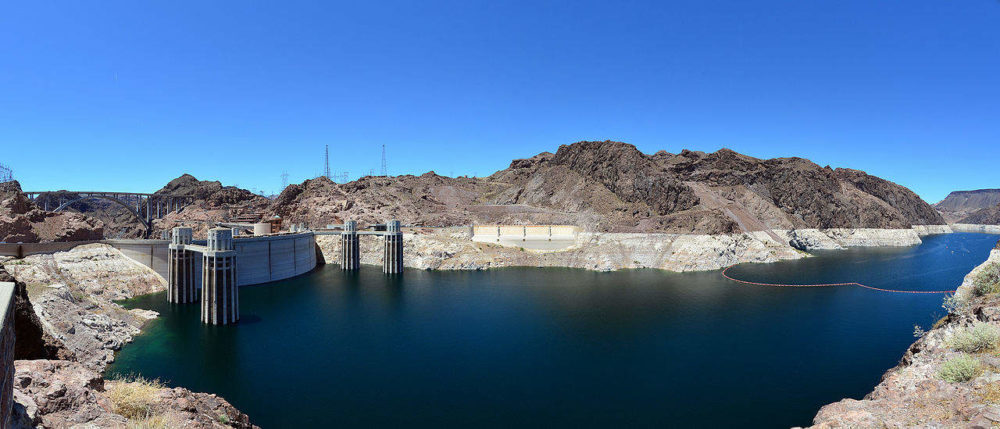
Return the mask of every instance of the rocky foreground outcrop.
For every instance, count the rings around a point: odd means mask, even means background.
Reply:
[[[588,232],[716,234],[730,234],[770,230],[856,228],[907,229],[914,225],[945,225],[941,215],[907,188],[856,170],[824,168],[802,158],[757,159],[725,149],[710,154],[694,152],[644,154],[628,143],[608,142],[582,142],[561,146],[556,153],[543,153],[531,158],[513,161],[509,168],[484,178],[449,178],[430,173],[419,176],[367,177],[341,185],[320,177],[285,189],[268,210],[268,214],[318,227],[350,218],[365,223],[379,223],[391,217],[407,224],[422,226],[446,226],[499,223],[524,224],[571,224],[584,227]]]
[[[1000,426],[1000,292],[1000,244],[987,261],[969,274],[953,298],[946,300],[950,313],[911,345],[898,366],[888,371],[878,386],[862,400],[846,399],[823,407],[814,419],[814,428],[901,428],[905,427],[964,428],[987,428]]]
[[[251,427],[248,417],[217,396],[193,392],[180,388],[169,388],[142,380],[106,381],[99,376],[114,358],[114,352],[132,340],[147,320],[157,316],[155,312],[137,309],[127,310],[112,301],[163,290],[165,281],[150,269],[122,255],[118,250],[103,244],[77,246],[72,251],[15,259],[0,259],[0,281],[17,281],[15,303],[16,348],[15,353],[15,403],[16,427]]]
[[[104,224],[98,220],[78,213],[57,213],[41,210],[26,197],[17,181],[0,182],[0,242],[26,242],[77,241],[98,240],[104,238]]]
[[[43,427],[48,428],[91,427],[109,428],[124,427],[155,428],[254,428],[248,417],[223,399],[213,394],[195,393],[183,388],[167,388],[147,380],[129,381],[105,381],[98,372],[77,363],[64,360],[17,360],[15,364],[15,403],[12,428]]]

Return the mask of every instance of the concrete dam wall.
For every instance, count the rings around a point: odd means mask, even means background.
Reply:
[[[238,237],[233,240],[237,256],[238,286],[259,284],[291,278],[311,271],[317,264],[317,255],[314,237],[310,231],[306,233],[274,235],[255,237]],[[42,243],[7,244],[0,246],[0,256],[20,256],[67,251],[79,245],[98,243],[109,245],[119,250],[126,256],[152,269],[165,279],[167,278],[169,240],[102,240],[98,241]],[[199,256],[195,261],[195,269],[200,273],[202,269],[202,261]],[[198,288],[202,277],[196,275]],[[202,245],[206,242],[202,240],[194,243]]]
[[[238,286],[254,285],[291,278],[312,271],[317,265],[315,241],[312,233],[293,234],[253,237],[238,237],[233,240],[236,253]],[[167,261],[169,240],[108,240],[108,244],[118,249],[127,256],[151,268],[163,277],[167,278]],[[195,270],[200,273],[202,269],[201,257],[195,259]],[[200,288],[200,276],[196,276],[196,282]],[[205,244],[202,240],[193,242],[200,245]]]

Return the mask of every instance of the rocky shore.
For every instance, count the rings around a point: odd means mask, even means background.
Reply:
[[[23,259],[0,258],[0,280],[17,282],[16,298],[15,401],[13,427],[226,427],[251,428],[250,419],[223,399],[211,394],[195,393],[182,388],[168,388],[155,381],[141,380],[104,380],[101,374],[114,357],[114,353],[136,336],[145,322],[158,316],[155,312],[143,310],[126,310],[113,301],[164,290],[164,280],[150,269],[128,258],[112,247],[100,244],[78,246],[69,252],[30,256]]]
[[[764,263],[807,257],[804,251],[862,246],[909,246],[921,243],[920,233],[913,229],[812,229],[764,231],[732,234],[595,233],[587,232],[578,234],[573,245],[563,250],[534,250],[473,242],[469,227],[417,228],[405,233],[404,263],[407,267],[420,269],[471,270],[519,266],[580,268],[601,271],[641,268],[653,268],[679,272],[713,270],[745,262]],[[327,263],[338,263],[340,259],[339,236],[317,236],[317,242]],[[362,238],[361,264],[381,265],[380,240]]]
[[[945,299],[949,314],[911,345],[898,366],[888,371],[878,386],[862,400],[846,399],[823,407],[814,419],[814,428],[870,428],[935,427],[987,428],[1000,426],[1000,293],[1000,244],[987,261],[969,273],[953,298]]]

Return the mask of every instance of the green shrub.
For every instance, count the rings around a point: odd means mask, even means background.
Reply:
[[[974,293],[977,296],[981,296],[1000,292],[1000,264],[996,263],[990,263],[979,272],[973,279]]]
[[[948,346],[958,351],[971,353],[984,351],[992,349],[1000,343],[1000,329],[987,323],[977,322],[970,327],[959,328],[951,337],[948,341]]]
[[[981,373],[982,369],[981,363],[975,358],[966,354],[962,354],[943,363],[938,373],[940,378],[948,382],[955,383],[968,381],[973,379]]]
[[[227,414],[221,414],[217,416],[217,420],[220,424],[227,425],[231,423],[231,421]]]

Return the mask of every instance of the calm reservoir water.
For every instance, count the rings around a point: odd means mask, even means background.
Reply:
[[[944,314],[941,295],[890,294],[857,288],[772,288],[739,285],[721,278],[719,271],[681,274],[647,270],[601,273],[572,269],[511,268],[477,272],[435,272],[407,270],[401,279],[386,278],[377,267],[364,267],[360,273],[346,274],[333,264],[296,279],[240,289],[242,323],[227,328],[200,325],[197,305],[170,306],[162,293],[131,299],[127,306],[154,309],[162,315],[117,356],[109,374],[136,373],[194,390],[218,393],[264,427],[540,427],[785,427],[809,424],[820,406],[847,397],[860,398],[872,389],[884,371],[896,364],[913,339],[914,324],[927,328]],[[737,266],[729,274],[749,280],[791,283],[859,282],[878,287],[914,290],[954,289],[971,269],[986,259],[997,235],[953,234],[927,237],[922,245],[907,248],[857,249],[816,253],[819,257],[779,263]]]

